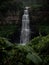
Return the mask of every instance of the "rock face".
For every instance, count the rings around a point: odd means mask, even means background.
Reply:
[[[8,11],[5,15],[6,16],[2,16],[0,23],[1,24],[17,24],[19,20],[20,14],[19,16],[20,12],[19,11],[17,12],[12,12]]]
[[[48,19],[48,14],[49,14],[48,10],[45,9],[45,10],[41,8],[37,8],[35,9],[31,9],[29,10],[30,18],[30,23],[31,35],[31,39],[35,37],[40,35],[40,32],[42,35],[46,35],[46,33],[42,33],[39,31],[40,29],[39,28],[40,24],[42,27],[42,25],[46,25],[49,24]]]
[[[10,26],[16,26],[16,29],[14,29],[13,33],[8,35],[8,37],[9,41],[15,43],[19,43],[20,41],[20,33],[21,27],[22,23],[21,25],[22,21],[23,10],[20,11],[16,12],[15,11],[11,12],[9,11],[3,16],[1,16],[0,21],[0,25],[4,26],[5,24],[5,26],[10,25],[8,26],[12,25]],[[8,28],[7,30],[9,30]],[[9,28],[10,28],[10,27],[9,26]],[[9,31],[9,33],[10,33],[10,32]]]

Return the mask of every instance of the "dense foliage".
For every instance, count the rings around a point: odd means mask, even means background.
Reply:
[[[26,46],[19,45],[15,45],[9,42],[7,39],[3,38],[0,37],[0,60],[2,57],[2,60],[0,61],[0,65],[3,65],[1,64],[6,65],[15,65],[13,64],[17,65],[15,64],[20,65],[33,65],[31,64],[35,65],[39,65],[42,61],[40,57],[39,57],[37,53],[36,54],[32,47],[25,45]]]
[[[2,13],[6,13],[8,10],[12,11],[16,11],[21,9],[23,4],[22,3],[21,1],[13,0],[0,0],[0,10]]]
[[[45,36],[41,36],[33,39],[29,44],[29,46],[31,46],[39,55],[42,59],[43,60],[42,65],[49,65],[49,35]]]
[[[31,64],[36,65],[41,65],[39,64],[45,65],[49,65],[49,35],[48,35],[44,37],[42,36],[41,36],[34,38],[31,42],[30,40],[30,44],[29,42],[28,44],[24,46],[22,45],[18,45],[10,43],[7,39],[0,37],[0,60],[2,57],[2,60],[0,61],[0,65],[3,65],[1,64],[6,65],[13,65],[13,64],[17,65],[15,64],[20,65],[33,65]]]

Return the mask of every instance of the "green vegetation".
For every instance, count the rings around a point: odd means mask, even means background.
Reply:
[[[49,35],[45,36],[40,36],[33,39],[32,38],[32,42],[31,40],[29,44],[28,42],[28,44],[24,46],[22,45],[18,45],[10,43],[6,38],[4,38],[0,37],[0,53],[2,56],[0,58],[2,58],[1,63],[0,61],[0,65],[3,65],[1,64],[6,65],[13,65],[13,64],[17,65],[15,64],[20,65],[33,65],[31,64],[36,65],[42,65],[40,64],[44,65],[48,65],[49,63]]]
[[[22,3],[21,1],[13,0],[0,0],[0,10],[2,13],[6,13],[8,10],[13,11],[17,11],[21,9],[23,4]]]
[[[1,25],[0,28],[0,37],[3,37],[8,38],[8,36],[14,33],[16,29],[16,25]]]
[[[42,61],[42,65],[49,65],[49,35],[45,36],[40,36],[36,38],[35,38],[29,43],[29,47],[30,45],[39,55],[42,59],[43,63]]]
[[[0,23],[0,65],[49,65],[49,13],[48,15],[49,9],[48,10],[49,7],[48,0],[41,0],[44,1],[40,3],[40,1],[39,0],[35,0],[38,2],[36,2],[33,0],[30,1],[32,2],[26,0],[24,2],[21,0],[0,0],[0,18],[1,20],[0,21],[3,21],[4,23],[4,16],[2,15],[7,15],[5,14],[9,11],[12,12],[16,12],[17,15],[17,12],[21,11],[24,6],[27,5],[25,3],[26,1],[28,6],[28,1],[30,4],[30,8],[31,6],[30,10],[32,11],[30,13],[31,17],[30,15],[31,23],[31,29],[33,29],[33,25],[35,25],[38,29],[40,35],[36,37],[35,37],[29,42],[25,45],[24,46],[16,43],[15,40],[19,41],[18,38],[19,40],[20,33],[20,29],[21,23],[15,24],[9,24],[5,25],[7,24],[3,25],[4,24],[1,25]]]
[[[19,43],[20,31],[20,25],[18,24],[8,24],[6,25],[0,25],[0,37],[2,37],[7,38],[10,42],[15,43],[17,43],[15,42]]]
[[[49,26],[47,25],[40,25],[39,28],[39,32],[44,35],[45,35],[49,34]]]
[[[8,37],[8,35],[12,34],[14,31],[15,33],[15,31],[18,26],[16,25],[9,24],[7,25],[1,25],[0,28],[0,37]]]
[[[42,61],[40,57],[39,58],[38,54],[35,53],[33,49],[29,46],[24,46],[20,45],[16,46],[18,45],[14,45],[9,42],[8,41],[8,40],[4,38],[0,38],[0,52],[2,56],[1,55],[2,60],[1,61],[3,62],[0,62],[0,65],[4,64],[5,65],[11,65],[15,64],[16,65],[17,64],[18,65],[22,64],[20,65],[28,65],[32,63],[32,64],[36,64],[39,65]]]

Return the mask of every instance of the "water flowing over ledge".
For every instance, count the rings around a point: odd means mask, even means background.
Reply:
[[[29,15],[28,8],[30,7],[25,7],[24,13],[22,17],[22,24],[21,33],[20,40],[20,44],[21,44],[25,45],[28,41],[29,43],[30,35],[30,30],[29,21],[30,23],[29,19]]]

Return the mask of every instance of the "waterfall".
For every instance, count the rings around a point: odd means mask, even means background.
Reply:
[[[24,13],[22,17],[22,26],[20,39],[20,44],[27,44],[25,43],[29,42],[30,35],[30,31],[29,22],[29,18],[28,7],[26,7],[26,10],[25,8]]]

